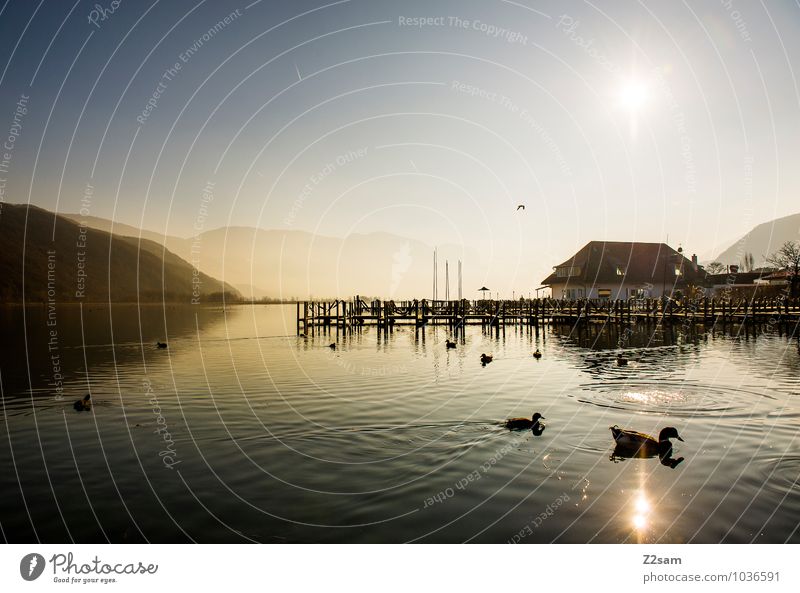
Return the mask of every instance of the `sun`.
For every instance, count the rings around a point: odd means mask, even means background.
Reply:
[[[631,112],[637,112],[641,110],[647,102],[648,96],[648,91],[646,86],[643,82],[634,80],[635,81],[629,81],[622,86],[619,91],[619,98],[621,106],[625,109]]]

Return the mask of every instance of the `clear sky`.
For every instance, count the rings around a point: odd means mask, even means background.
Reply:
[[[797,70],[800,54],[800,5],[796,2],[726,0],[693,2],[435,1],[298,1],[224,2],[7,0],[0,9],[0,133],[13,138],[6,159],[2,200],[77,213],[90,184],[92,195],[82,203],[92,215],[171,234],[190,236],[196,223],[205,229],[234,225],[297,229],[333,236],[384,231],[438,245],[462,245],[481,255],[467,265],[494,288],[524,292],[536,287],[550,269],[591,239],[662,241],[708,257],[760,222],[800,211],[800,96]]]

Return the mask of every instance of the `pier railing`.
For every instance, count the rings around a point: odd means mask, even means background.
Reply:
[[[494,326],[513,324],[536,326],[551,323],[611,322],[620,323],[654,322],[713,323],[798,323],[800,319],[800,299],[780,298],[737,299],[707,298],[679,300],[667,299],[639,299],[619,300],[597,299],[567,300],[552,299],[484,300],[435,300],[425,299],[403,300],[367,300],[356,296],[350,299],[297,302],[297,333],[307,333],[318,327],[352,328],[370,324],[387,329],[397,324],[413,325],[420,327],[430,324],[444,324],[456,327],[471,324]]]

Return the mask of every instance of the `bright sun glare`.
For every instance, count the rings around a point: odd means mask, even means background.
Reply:
[[[647,88],[641,81],[628,81],[620,90],[619,96],[621,104],[624,108],[632,112],[638,111],[643,107],[647,100]]]

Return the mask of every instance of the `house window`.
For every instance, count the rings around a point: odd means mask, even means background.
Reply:
[[[581,268],[576,266],[561,266],[556,268],[556,277],[565,277],[576,276],[580,275]]]
[[[597,293],[599,298],[610,298],[611,296],[611,290],[609,289],[598,289]]]
[[[625,269],[621,267],[618,266],[616,269],[616,274],[619,276],[624,276],[625,274]]]

